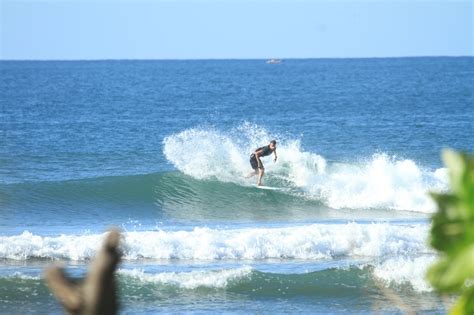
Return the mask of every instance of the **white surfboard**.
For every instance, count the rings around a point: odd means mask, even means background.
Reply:
[[[266,186],[260,185],[262,186],[255,185],[256,188],[268,190],[281,190],[284,188],[276,187]]]

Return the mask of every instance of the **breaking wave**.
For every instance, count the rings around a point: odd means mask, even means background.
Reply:
[[[382,223],[361,224],[356,222],[345,224],[315,224],[287,227],[227,229],[196,228],[192,230],[167,231],[163,230],[132,232],[124,232],[123,252],[125,260],[159,259],[198,260],[250,260],[273,259],[333,259],[343,257],[383,257],[397,255],[417,255],[431,252],[425,244],[429,226],[425,224],[401,225]],[[87,260],[92,257],[106,234],[45,236],[35,235],[29,232],[24,232],[19,235],[0,237],[0,259],[22,260],[41,259]]]
[[[274,165],[268,157],[264,162],[267,173],[266,181],[270,185],[288,187],[287,193],[310,199],[320,200],[329,207],[338,209],[343,208],[357,209],[378,208],[424,212],[433,212],[434,205],[427,193],[431,190],[447,190],[446,170],[442,168],[433,170],[426,169],[409,159],[400,159],[383,154],[375,154],[366,160],[349,163],[330,163],[321,155],[303,150],[300,139],[293,139],[271,134],[257,126],[244,124],[230,131],[224,132],[210,128],[192,128],[169,136],[164,139],[164,155],[178,170],[198,180],[214,180],[246,186],[252,185],[254,181],[243,178],[251,169],[248,161],[249,155],[255,148],[275,138],[279,140],[277,151],[279,159]]]

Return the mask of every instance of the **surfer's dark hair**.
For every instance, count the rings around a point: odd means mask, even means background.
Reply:
[[[276,145],[277,141],[276,143],[276,140],[271,140],[270,143],[274,145]]]

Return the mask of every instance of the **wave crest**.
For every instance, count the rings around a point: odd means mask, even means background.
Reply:
[[[385,223],[362,224],[349,223],[347,224],[316,224],[276,228],[251,228],[227,230],[204,228],[196,228],[190,231],[148,231],[124,233],[123,251],[125,260],[157,259],[202,260],[250,260],[273,259],[333,259],[341,257],[382,257],[394,255],[414,255],[430,252],[426,245],[426,237],[429,226],[425,224],[405,225],[396,225]],[[32,258],[82,260],[91,259],[106,234],[79,235],[41,236],[25,232],[19,235],[0,237],[0,259],[27,260]]]

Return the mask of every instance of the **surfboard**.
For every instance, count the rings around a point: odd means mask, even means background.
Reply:
[[[261,185],[263,186],[259,186],[255,185],[256,188],[267,190],[281,190],[284,188],[277,187],[265,186]]]

